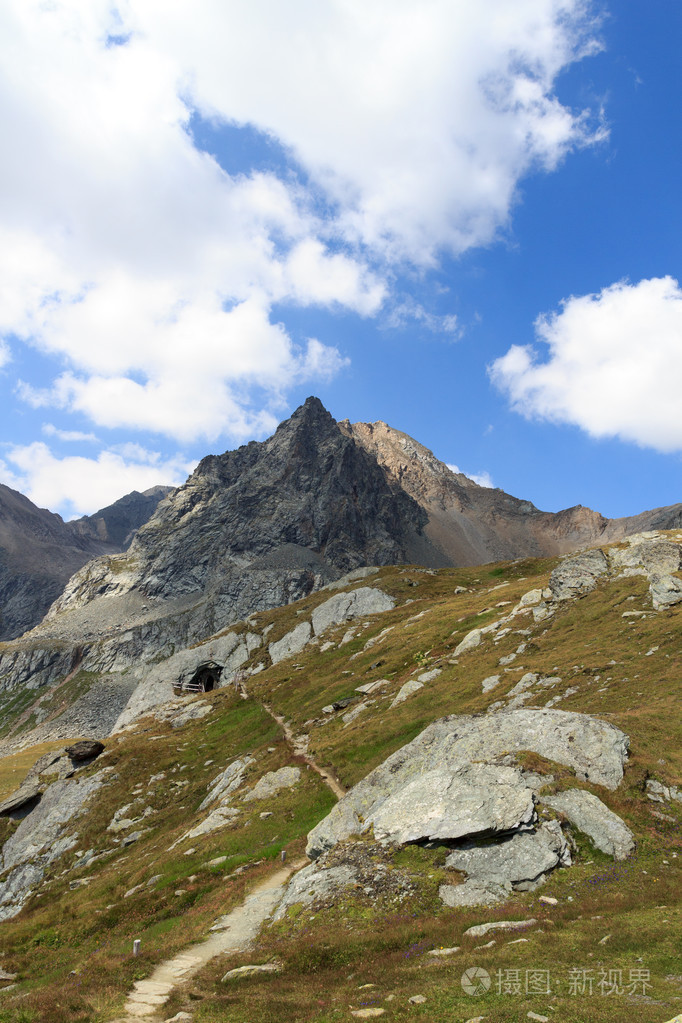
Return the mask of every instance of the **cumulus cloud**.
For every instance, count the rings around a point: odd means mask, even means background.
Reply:
[[[615,437],[666,452],[682,450],[682,424],[679,413],[680,382],[682,378],[682,290],[676,279],[666,277],[641,280],[635,284],[622,280],[597,293],[565,299],[559,311],[539,317],[535,325],[537,340],[547,348],[539,350],[530,346],[513,346],[489,368],[492,380],[509,398],[513,408],[524,416],[575,425],[597,438]]]
[[[53,386],[37,391],[30,380],[19,392],[35,404],[53,404],[85,414],[98,426],[153,430],[181,441],[266,430],[292,383],[329,377],[344,366],[343,354],[315,339],[301,350],[280,320],[282,308],[313,305],[374,316],[386,300],[396,260],[426,268],[445,250],[457,253],[491,241],[508,222],[520,178],[533,168],[553,169],[569,150],[600,135],[585,113],[568,110],[553,94],[560,71],[597,47],[588,0],[460,0],[434,0],[418,6],[410,0],[333,0],[328,4],[199,0],[127,0],[115,7],[107,0],[6,0],[0,36],[0,131],[5,142],[0,170],[0,335],[29,343],[61,367]],[[190,124],[196,115],[216,125],[252,126],[278,141],[292,163],[288,168],[230,174],[196,145]]]
[[[458,467],[458,465],[446,463],[448,467],[453,473],[465,475],[466,477],[482,487],[489,488],[494,488],[494,483],[490,474],[488,471],[483,471],[479,473],[471,473],[465,472]]]
[[[334,0],[328,4],[300,3],[294,6],[266,0],[257,5],[197,0],[188,19],[187,4],[149,0],[144,5],[131,3],[130,24],[187,73],[191,99],[206,116],[255,124],[283,141],[339,207],[338,223],[346,235],[388,255],[428,263],[441,246],[457,252],[490,240],[507,219],[519,178],[531,167],[554,168],[571,147],[591,139],[601,130],[562,105],[552,91],[558,75],[568,64],[597,49],[589,2],[582,0],[503,0],[458,0],[433,0],[420,6],[409,0]]]
[[[7,484],[25,494],[39,507],[60,508],[66,517],[89,514],[112,503],[133,489],[142,491],[158,484],[180,485],[196,465],[177,459],[164,460],[159,453],[140,450],[128,452],[129,458],[114,451],[102,451],[96,459],[79,456],[55,457],[46,444],[36,441],[28,445],[11,447],[0,462],[0,469]]]

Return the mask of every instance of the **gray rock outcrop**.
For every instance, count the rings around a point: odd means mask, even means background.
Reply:
[[[263,800],[275,795],[283,788],[293,787],[300,779],[301,773],[299,768],[285,766],[273,772],[269,772],[262,776],[253,788],[243,796],[243,801]]]
[[[387,817],[382,815],[382,805],[391,799],[390,805],[400,814],[400,796],[429,772],[441,772],[452,777],[463,768],[478,762],[494,765],[497,758],[525,750],[529,750],[574,769],[578,777],[615,789],[621,780],[629,742],[628,737],[613,725],[588,715],[545,709],[518,709],[480,717],[452,716],[434,722],[412,741],[392,755],[345,795],[326,817],[309,833],[307,853],[312,859],[348,836],[368,830],[371,821],[378,821],[388,835]],[[481,831],[478,820],[473,831]],[[460,829],[461,838],[467,833]]]
[[[43,876],[48,866],[78,842],[73,827],[88,801],[101,787],[112,768],[106,768],[87,778],[72,778],[55,781],[45,791],[36,807],[21,822],[16,830],[4,844],[0,856],[0,873],[7,874],[0,883],[0,920],[5,920],[17,914]]]
[[[114,725],[113,732],[119,731],[143,715],[166,703],[171,699],[174,687],[181,688],[204,663],[212,662],[220,667],[220,685],[228,684],[233,673],[247,661],[251,654],[262,642],[261,637],[254,633],[227,632],[195,646],[181,650],[148,669],[137,685]]]
[[[634,836],[622,819],[612,812],[593,794],[583,790],[573,789],[548,797],[543,797],[543,803],[565,815],[575,827],[589,837],[596,848],[618,860],[626,859],[635,849]]]
[[[574,556],[566,558],[555,568],[550,577],[549,586],[554,600],[562,601],[582,596],[594,589],[598,578],[608,575],[608,561],[602,550],[589,550]]]
[[[352,866],[343,865],[321,869],[315,864],[310,864],[295,874],[289,883],[281,900],[273,916],[273,921],[277,921],[283,918],[291,907],[297,904],[307,905],[319,899],[335,898],[343,889],[354,883],[358,873]]]
[[[650,590],[653,606],[655,610],[665,609],[682,602],[682,580],[678,576],[653,574],[650,578]]]
[[[454,770],[430,770],[399,788],[365,818],[365,827],[372,824],[375,836],[379,841],[399,845],[423,841],[451,841],[467,836],[485,836],[513,830],[530,823],[535,813],[532,791],[526,787],[520,771],[514,768],[479,764],[465,764]]]
[[[209,785],[209,793],[199,806],[199,811],[203,810],[219,799],[223,802],[242,785],[247,767],[254,762],[254,758],[247,756],[232,761]]]
[[[374,587],[360,587],[349,592],[336,594],[318,606],[312,613],[312,627],[315,635],[319,636],[329,628],[357,618],[372,615],[390,610],[395,607],[395,600],[387,594]]]
[[[312,636],[312,627],[310,623],[306,621],[301,623],[288,633],[280,640],[270,644],[268,649],[272,664],[274,665],[287,658],[302,651]]]

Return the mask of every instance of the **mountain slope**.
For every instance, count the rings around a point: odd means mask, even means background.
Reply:
[[[35,626],[62,591],[69,578],[83,565],[94,557],[123,551],[130,541],[133,532],[153,514],[160,500],[173,489],[168,487],[154,487],[143,494],[133,492],[92,516],[66,523],[59,516],[36,506],[22,494],[0,484],[0,640],[10,639]]]
[[[33,1016],[55,1023],[120,1021],[129,992],[163,960],[186,952],[186,979],[157,1010],[159,1022],[184,1011],[196,1021],[329,1023],[368,1008],[382,1008],[386,1020],[421,1018],[438,1023],[480,1015],[505,1023],[535,1015],[578,1021],[662,1023],[682,1007],[678,960],[682,849],[682,737],[678,701],[680,603],[656,609],[660,578],[679,578],[681,535],[669,533],[565,559],[454,569],[381,568],[369,580],[394,606],[345,618],[365,580],[321,592],[234,626],[263,637],[245,662],[245,699],[230,684],[194,697],[172,699],[172,661],[168,661],[168,698],[106,742],[105,755],[80,768],[65,755],[43,763],[41,802],[20,819],[0,818],[3,864],[1,900],[32,888],[21,912],[0,925],[4,970],[16,976],[2,1003],[10,1023]],[[311,762],[357,795],[386,763],[381,784],[396,785],[391,814],[402,813],[401,774],[422,734],[441,739],[454,729],[466,748],[465,770],[493,771],[520,790],[533,785],[537,832],[563,839],[564,860],[549,867],[540,889],[509,888],[501,903],[454,907],[445,900],[472,886],[462,865],[472,854],[470,841],[383,841],[379,825],[338,842],[295,877],[254,948],[211,960],[192,974],[190,943],[226,927],[222,916],[245,901],[260,881],[301,856],[306,839],[342,810]],[[586,793],[634,835],[635,847],[624,859],[599,849],[583,829],[550,805],[572,792]],[[515,715],[523,721],[550,719],[571,726],[556,734],[529,727],[515,747],[504,727]],[[293,655],[275,661],[270,652],[307,621],[315,630]],[[465,969],[486,970],[491,988],[472,995],[459,983]],[[222,980],[233,967],[277,963],[280,972]],[[442,770],[460,778],[463,767],[429,740]],[[579,995],[570,977],[587,970],[593,986]],[[482,750],[469,739],[477,734],[505,748]],[[490,836],[485,850],[505,846],[510,837]],[[67,795],[72,811],[59,817],[52,812]],[[597,985],[618,969],[608,997]],[[12,760],[0,764],[0,781],[11,776]],[[521,921],[520,937],[498,928]],[[494,927],[489,934],[467,933],[479,925]],[[141,939],[140,956],[131,956],[133,939]]]

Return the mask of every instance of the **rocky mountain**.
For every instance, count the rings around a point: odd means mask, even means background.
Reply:
[[[451,471],[421,444],[382,423],[364,424],[337,423],[317,398],[309,398],[268,440],[204,458],[185,484],[160,503],[151,518],[139,528],[126,552],[95,557],[74,574],[41,623],[23,638],[0,648],[0,724],[14,732],[20,720],[40,726],[43,737],[86,733],[100,737],[110,731],[142,679],[156,678],[156,665],[178,650],[206,643],[207,638],[258,612],[299,600],[351,572],[374,566],[411,563],[431,568],[562,553],[644,528],[672,528],[682,521],[682,504],[625,520],[608,520],[584,507],[551,514],[498,490],[487,489]],[[128,519],[119,504],[69,528],[82,545],[125,540]],[[75,677],[91,680],[76,702],[57,716],[51,696],[28,713],[28,692],[61,685]],[[233,672],[252,654],[249,636],[222,652]],[[65,524],[45,513],[59,530]]]
[[[424,531],[425,536],[442,555],[444,563],[454,565],[474,565],[496,560],[567,553],[581,547],[619,539],[627,535],[651,529],[672,529],[682,525],[682,504],[645,512],[636,516],[611,520],[588,508],[577,506],[555,513],[541,512],[531,502],[518,499],[499,489],[482,487],[462,474],[455,474],[430,451],[412,438],[382,422],[352,424],[347,419],[339,424],[339,428],[372,455],[395,482],[418,503],[428,516]]]
[[[143,493],[134,492],[93,515],[65,523],[60,516],[35,506],[27,497],[0,483],[0,640],[6,640],[25,632],[40,621],[51,604],[60,594],[71,575],[92,558],[125,550],[135,530],[151,516],[161,499],[171,491],[170,487],[155,487]]]

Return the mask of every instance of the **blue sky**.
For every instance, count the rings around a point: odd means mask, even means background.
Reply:
[[[0,16],[0,122],[6,145],[0,172],[0,480],[66,517],[90,512],[133,489],[182,481],[201,456],[264,437],[312,392],[340,419],[384,421],[410,434],[462,471],[552,511],[580,503],[617,517],[681,499],[682,301],[680,255],[680,124],[682,7],[673,0],[607,3],[584,0],[415,0],[254,2],[110,0],[9,0]]]

